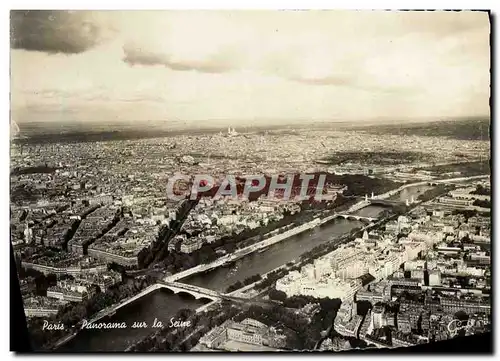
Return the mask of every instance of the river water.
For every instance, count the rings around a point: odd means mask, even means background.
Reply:
[[[153,325],[155,318],[163,323],[163,325],[169,325],[171,318],[175,315],[177,311],[183,308],[195,309],[203,305],[203,301],[195,299],[187,295],[175,295],[165,289],[159,289],[128,305],[120,309],[111,317],[102,320],[97,322],[125,322],[129,328],[119,329],[87,329],[83,330],[74,338],[56,350],[59,352],[81,352],[104,351],[123,351],[136,342],[150,334],[154,333]],[[134,322],[147,322],[148,328],[132,328]]]
[[[415,201],[416,199],[417,201],[418,196],[422,194],[426,191],[431,189],[435,187],[427,185],[421,185],[423,186],[409,187],[404,189],[400,192],[389,198],[391,200],[404,202],[408,199],[409,201],[413,195]]]
[[[179,281],[223,292],[230,285],[254,275],[266,273],[299,257],[313,248],[365,224],[361,222],[339,218],[332,221],[318,228],[301,233],[281,242],[271,246],[263,251],[248,255],[228,266],[215,269],[203,274],[199,274]],[[122,351],[135,342],[154,332],[153,328],[133,328],[129,327],[136,321],[146,321],[150,327],[156,317],[165,325],[169,323],[171,317],[181,308],[195,309],[203,305],[203,301],[186,296],[175,295],[165,290],[158,290],[123,308],[105,322],[125,322],[130,326],[126,329],[86,330],[81,332],[73,339],[61,347],[57,351],[70,352],[101,351]],[[393,199],[402,201],[416,197],[430,187],[426,186],[421,186],[406,189]],[[367,206],[354,214],[369,217],[375,217],[385,209],[379,206]]]
[[[346,219],[336,219],[322,227],[317,228],[301,233],[281,242],[271,246],[266,251],[255,252],[241,259],[230,265],[212,270],[204,274],[200,274],[181,280],[182,282],[224,292],[228,286],[233,284],[238,281],[242,281],[253,275],[266,273],[297,258],[317,246],[327,242],[333,237],[338,237],[356,227],[362,226],[363,222],[344,220]]]

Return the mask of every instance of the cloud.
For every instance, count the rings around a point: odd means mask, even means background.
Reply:
[[[231,71],[239,67],[232,60],[227,51],[222,50],[205,58],[199,59],[176,59],[173,55],[151,51],[143,50],[143,48],[128,44],[123,47],[124,54],[123,61],[130,65],[143,65],[147,66],[162,65],[176,71],[195,71],[205,73],[223,73]]]
[[[416,32],[428,33],[441,38],[449,36],[454,36],[485,27],[489,27],[488,14],[484,11],[472,11],[463,10],[459,11],[418,11],[416,12],[406,11],[405,15],[401,20],[405,22],[407,27]]]
[[[318,119],[399,116],[450,115],[483,112],[488,109],[489,87],[489,27],[487,14],[466,12],[407,12],[403,13],[360,11],[343,12],[209,11],[170,11],[22,12],[12,12],[12,47],[36,51],[11,51],[13,107],[26,110],[19,122],[38,112],[63,118],[62,105],[67,113],[75,106],[84,118],[99,117],[200,119],[239,118],[280,119],[313,117]],[[51,114],[45,108],[31,109],[32,104],[49,106]],[[65,55],[79,52],[75,57]]]
[[[335,76],[327,76],[318,78],[296,77],[291,76],[286,79],[294,81],[301,83],[311,85],[325,85],[348,86],[355,86],[353,79],[345,77]]]
[[[11,11],[11,47],[15,49],[21,49],[51,53],[57,53],[74,54],[81,53],[97,45],[102,39],[102,29],[91,13],[84,11],[65,11],[31,10],[24,11],[16,10]]]
[[[375,91],[389,94],[394,93],[405,94],[409,95],[418,93],[419,90],[409,86],[390,86],[371,83],[367,81],[360,82],[358,79],[338,76],[326,76],[324,77],[316,78],[288,77],[287,80],[288,80],[308,85],[321,86],[331,86],[348,87],[354,89],[371,92]]]

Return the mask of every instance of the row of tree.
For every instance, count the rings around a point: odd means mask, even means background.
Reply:
[[[261,274],[257,274],[246,278],[243,282],[239,281],[238,281],[231,285],[226,288],[226,293],[230,293],[243,287],[249,285],[258,281],[262,279]]]
[[[165,225],[160,228],[156,241],[151,244],[150,247],[141,250],[138,255],[138,268],[144,268],[149,266],[153,263],[163,260],[168,254],[168,246],[169,242],[174,236],[178,234],[188,214],[196,205],[198,201],[196,200],[186,200],[179,208],[176,215],[176,220],[172,221],[169,226]]]
[[[473,203],[474,206],[485,208],[491,208],[491,201],[487,200],[482,200],[476,199]]]
[[[491,194],[491,190],[479,184],[473,192],[471,192],[471,194],[480,195],[485,195],[490,196]]]
[[[302,305],[309,303],[315,303],[319,305],[319,311],[311,318],[304,314],[279,305],[264,308],[259,306],[252,305],[242,312],[228,302],[224,302],[216,309],[200,313],[196,313],[188,309],[178,311],[174,318],[182,321],[189,320],[191,326],[182,328],[172,329],[165,327],[151,336],[146,337],[133,346],[129,351],[136,352],[167,351],[186,352],[196,345],[201,337],[213,328],[220,325],[228,319],[232,319],[236,322],[240,322],[247,318],[251,318],[261,322],[268,326],[273,326],[281,330],[287,337],[287,348],[297,350],[312,349],[321,337],[321,332],[330,327],[341,304],[340,300],[327,298],[323,299],[305,298],[299,298],[290,301],[290,305],[295,302]]]
[[[295,350],[311,350],[321,338],[321,333],[331,327],[341,303],[340,299],[330,299],[328,298],[320,299],[304,296],[300,296],[289,299],[286,304],[274,306],[270,309],[252,305],[248,311],[236,317],[234,321],[240,321],[245,318],[252,318],[265,324],[277,328],[281,328],[283,333],[287,336],[287,348]],[[299,305],[300,307],[310,303],[319,305],[319,309],[312,317],[302,312],[296,312]],[[292,309],[286,306],[294,306]]]
[[[190,321],[189,327],[174,328],[170,328],[166,325],[152,336],[149,336],[138,342],[129,350],[133,352],[169,351],[178,352],[186,352],[196,345],[201,337],[213,328],[220,325],[227,320],[235,317],[240,311],[228,302],[223,301],[217,308],[200,313],[196,313],[193,309],[183,309],[178,311],[173,318],[180,321]]]
[[[439,184],[436,186],[426,191],[422,194],[417,197],[417,200],[424,202],[426,202],[433,199],[437,197],[445,194],[454,188],[454,186],[450,185],[443,184]]]

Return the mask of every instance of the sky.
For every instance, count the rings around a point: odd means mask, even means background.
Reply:
[[[166,126],[177,124],[226,124],[235,126],[293,121],[358,121],[377,119],[447,118],[469,116],[489,116],[490,72],[489,21],[487,12],[463,12],[332,11],[192,11],[11,11],[11,118],[18,124],[29,122],[127,122],[140,124],[149,120],[164,122]]]

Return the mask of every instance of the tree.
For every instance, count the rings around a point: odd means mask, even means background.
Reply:
[[[357,227],[353,228],[350,232],[351,237],[357,236],[356,235],[361,229],[361,227]]]
[[[320,306],[322,310],[328,311],[333,310],[336,312],[340,308],[341,304],[341,300],[337,298],[333,299],[327,298],[322,298],[324,299],[320,299]]]
[[[491,202],[487,200],[482,200],[476,199],[473,203],[474,206],[485,208],[491,208]]]
[[[269,292],[269,298],[274,300],[282,302],[286,300],[287,298],[287,296],[285,292],[277,290],[273,288]]]
[[[453,210],[452,214],[456,215],[461,214],[467,219],[477,215],[477,211],[476,210],[472,210],[465,209],[461,210]]]
[[[471,194],[482,195],[490,195],[491,193],[491,191],[490,190],[486,188],[481,185],[478,185],[475,191],[471,192]]]
[[[369,301],[364,301],[364,300],[356,302],[357,314],[361,316],[365,316],[367,313],[372,307],[371,303]]]
[[[226,290],[226,293],[229,293],[234,291],[243,287],[243,285],[241,281],[237,281],[232,285],[228,286]]]
[[[454,315],[455,318],[461,321],[467,321],[469,317],[465,311],[461,310],[458,310]]]

